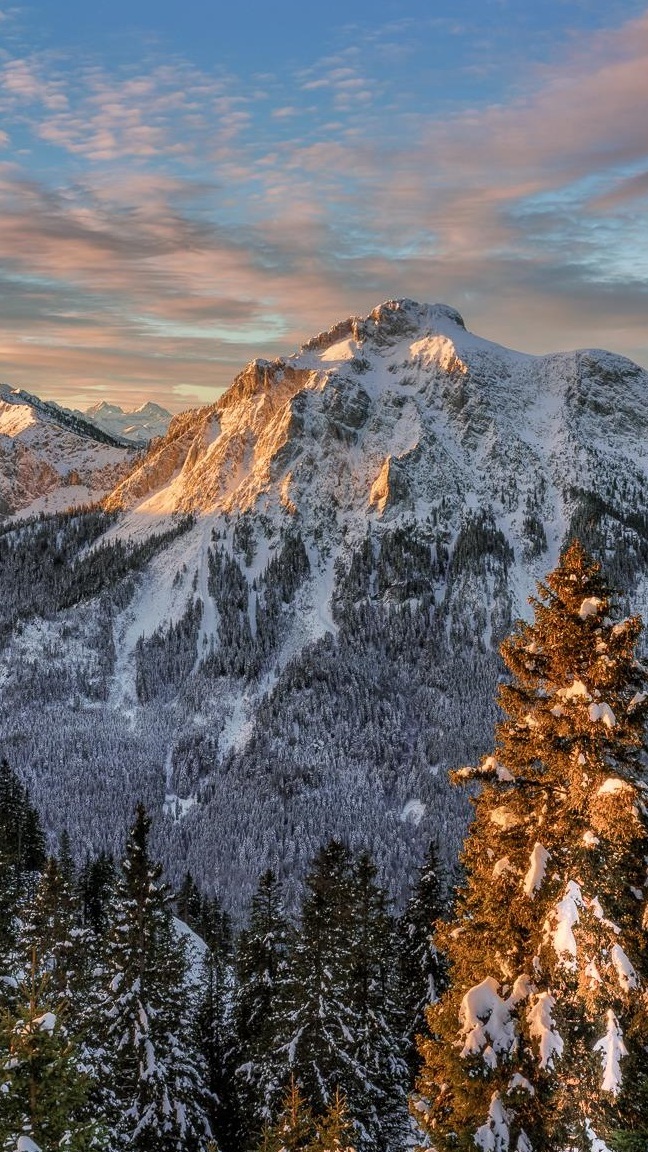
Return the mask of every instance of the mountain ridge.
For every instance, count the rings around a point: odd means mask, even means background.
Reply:
[[[102,497],[130,467],[134,453],[133,444],[110,435],[52,402],[44,401],[23,390],[0,383],[0,514],[9,515],[18,512],[52,511],[68,505],[87,503]]]

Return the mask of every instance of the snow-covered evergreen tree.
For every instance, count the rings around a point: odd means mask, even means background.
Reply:
[[[353,931],[353,874],[351,853],[343,844],[333,841],[319,851],[306,882],[307,891],[303,906],[300,929],[291,958],[291,1002],[287,1016],[289,1039],[285,1049],[287,1063],[315,1109],[322,1112],[339,1086],[345,1086],[354,1069],[355,1020],[351,998],[351,966],[350,943]]]
[[[354,866],[352,893],[352,921],[350,941],[351,980],[350,997],[354,1022],[354,1043],[351,1049],[353,1073],[341,1085],[358,1130],[356,1136],[359,1145],[380,1152],[390,1152],[403,1146],[409,1126],[407,1107],[408,1070],[404,1059],[397,997],[398,985],[396,964],[397,938],[395,922],[388,909],[385,891],[376,883],[376,868],[368,853],[362,853]],[[339,1096],[339,1089],[328,1105]]]
[[[291,932],[283,908],[281,886],[273,872],[269,869],[260,879],[258,890],[252,900],[249,924],[239,937],[236,959],[237,987],[234,1012],[234,1023],[236,1042],[236,1083],[240,1106],[241,1136],[246,1147],[244,1132],[256,1138],[275,1113],[277,1105],[285,1089],[286,1075],[286,1054],[282,1049],[286,1036],[286,1014],[289,982],[288,948]]]
[[[534,601],[535,622],[519,624],[501,650],[513,678],[499,693],[505,718],[497,728],[495,752],[458,776],[485,778],[464,855],[467,880],[459,895],[454,921],[438,931],[438,944],[449,958],[451,987],[427,1013],[431,1036],[421,1044],[424,1063],[412,1109],[437,1151],[478,1148],[485,1152],[605,1152],[614,1145],[615,1131],[645,1129],[645,1072],[648,1050],[646,991],[648,984],[647,916],[648,792],[643,776],[647,692],[646,670],[633,655],[642,624],[637,617],[613,622],[611,596],[597,566],[573,543]]]
[[[89,1088],[89,1082],[77,1045],[66,1024],[63,1003],[56,993],[50,998],[48,978],[34,946],[31,957],[15,990],[13,1010],[4,1012],[0,1018],[0,1147],[3,1152],[15,1152],[21,1138],[25,1148],[35,1147],[40,1152],[57,1152],[61,1148],[73,1152],[85,1152],[106,1147],[106,1129],[87,1116],[86,1104]]]
[[[317,1114],[323,1114],[339,1089],[345,1094],[353,1117],[358,1148],[378,1152],[397,1147],[408,1123],[404,1088],[407,1077],[398,1027],[398,1017],[394,996],[396,980],[394,923],[386,908],[385,894],[375,882],[375,867],[366,854],[356,861],[345,846],[333,840],[318,853],[307,881],[300,928],[291,959],[291,1001],[286,1019],[290,1029],[284,1055]]]
[[[406,1056],[412,1071],[418,1070],[420,1063],[415,1040],[425,1030],[427,1006],[437,1000],[445,988],[447,980],[445,962],[434,941],[435,928],[448,909],[448,881],[441,864],[438,843],[433,838],[421,867],[410,898],[398,924],[400,943],[399,997],[401,1006]]]
[[[160,881],[160,868],[151,861],[148,846],[150,819],[140,804],[128,842],[114,905],[114,920],[107,954],[108,984],[103,1017],[108,1035],[104,1059],[110,1071],[103,1102],[115,1129],[115,1146],[143,1152],[201,1152],[206,1149],[211,1135],[207,1116],[204,1070],[195,1042],[190,998],[186,982],[187,964],[184,946],[174,930],[169,895]]]

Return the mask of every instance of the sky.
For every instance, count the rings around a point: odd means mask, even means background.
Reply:
[[[151,398],[174,411],[213,401],[250,358],[282,356],[347,315],[366,315],[378,302],[404,296],[458,307],[471,331],[535,354],[578,347],[607,347],[648,366],[648,6],[628,0],[364,0],[319,2],[228,0],[54,0],[12,5],[0,0],[0,380],[76,408],[104,399],[132,408]]]

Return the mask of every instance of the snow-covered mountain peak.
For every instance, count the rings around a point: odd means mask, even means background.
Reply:
[[[522,533],[528,507],[538,505],[540,488],[547,493],[546,517],[551,518],[551,500],[562,500],[569,489],[588,487],[596,473],[612,467],[620,428],[642,470],[648,460],[648,374],[618,356],[590,351],[534,356],[507,349],[468,332],[460,314],[450,306],[402,299],[384,302],[364,318],[347,318],[307,342],[294,355],[274,360],[256,359],[247,365],[218,403],[174,419],[167,434],[111,496],[110,507],[156,516],[188,511],[218,515],[251,511],[282,521],[295,517],[317,535],[325,522],[338,531],[341,517],[355,538],[365,532],[368,521],[434,514],[448,489],[459,494],[459,506],[491,508],[507,527]]]

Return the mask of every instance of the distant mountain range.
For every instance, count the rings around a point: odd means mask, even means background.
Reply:
[[[119,406],[103,400],[89,407],[83,412],[74,409],[74,414],[88,420],[107,433],[138,443],[146,442],[165,435],[172,417],[168,411],[154,402],[147,402],[135,410],[124,410]]]
[[[216,404],[173,417],[164,436],[139,455],[85,438],[89,453],[120,452],[119,471],[99,512],[1,529],[0,553],[0,748],[30,784],[47,822],[67,826],[77,850],[117,847],[138,797],[154,812],[158,850],[176,879],[189,867],[202,886],[219,889],[231,910],[239,912],[264,868],[272,865],[293,886],[321,841],[334,835],[371,848],[396,898],[435,830],[452,863],[470,811],[465,799],[447,784],[447,768],[469,762],[490,746],[500,665],[496,647],[567,539],[576,534],[602,561],[635,610],[648,609],[648,373],[624,358],[597,349],[535,357],[502,348],[469,332],[451,307],[398,300],[379,305],[368,317],[346,319],[283,360],[253,360]],[[31,568],[29,582],[19,579],[38,554],[59,561]],[[0,461],[8,506],[14,481]]]
[[[11,514],[25,508],[35,511],[53,511],[74,504],[88,503],[104,496],[131,467],[135,458],[134,446],[127,440],[103,431],[81,414],[72,413],[21,390],[0,383],[0,516]]]

